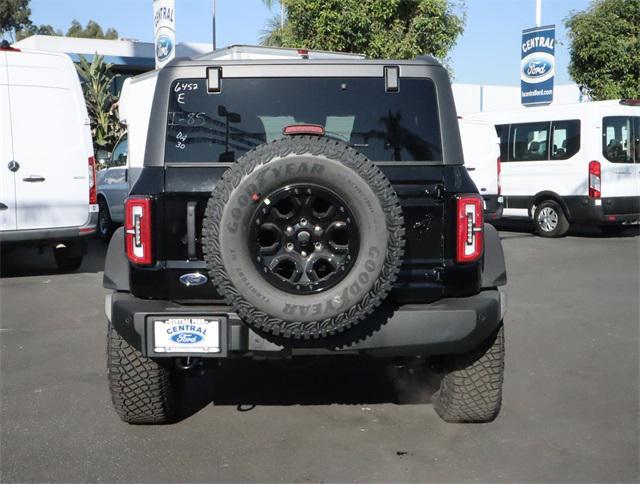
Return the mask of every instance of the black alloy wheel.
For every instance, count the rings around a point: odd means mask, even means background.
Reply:
[[[295,294],[319,292],[329,288],[340,282],[349,271],[357,257],[360,243],[359,231],[353,214],[344,201],[334,191],[315,185],[306,184],[288,186],[260,199],[250,229],[250,249],[259,272],[273,285],[285,291]]]

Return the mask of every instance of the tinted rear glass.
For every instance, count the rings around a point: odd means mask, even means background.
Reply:
[[[429,79],[400,79],[400,92],[385,92],[384,78],[248,78],[244,79],[222,79],[222,92],[215,94],[208,94],[205,79],[181,79],[172,84],[168,110],[165,158],[166,163],[235,161],[247,151],[261,144],[281,137],[284,126],[302,123],[324,125],[326,135],[347,142],[373,161],[441,161],[442,157],[436,97],[434,85]]]

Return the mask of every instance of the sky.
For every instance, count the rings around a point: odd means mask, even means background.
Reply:
[[[465,29],[449,56],[455,82],[519,86],[520,49],[521,30],[535,26],[535,0],[465,0],[467,17]],[[74,18],[84,25],[89,20],[96,20],[103,28],[115,27],[121,37],[153,42],[152,0],[31,0],[32,21],[37,24],[50,24],[59,29],[66,30]],[[218,47],[235,44],[258,44],[261,33],[270,17],[280,12],[276,1],[273,11],[269,11],[261,0],[216,0],[216,26]],[[568,73],[568,41],[563,21],[571,11],[587,9],[590,0],[542,0],[542,25],[556,24],[556,84],[566,84],[572,82]],[[212,0],[176,0],[177,42],[212,42]]]

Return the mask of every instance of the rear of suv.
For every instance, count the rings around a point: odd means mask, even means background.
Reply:
[[[444,420],[454,422],[491,422],[500,410],[504,364],[503,326],[506,274],[501,244],[495,229],[483,223],[483,201],[464,166],[455,108],[446,69],[430,57],[412,61],[329,60],[233,61],[175,60],[159,72],[149,125],[144,167],[126,202],[124,227],[115,231],[108,250],[103,284],[114,291],[106,297],[109,380],[113,403],[120,417],[128,423],[166,423],[177,419],[180,372],[199,362],[240,358],[304,358],[310,355],[353,355],[438,360],[440,385],[433,397],[435,409]]]

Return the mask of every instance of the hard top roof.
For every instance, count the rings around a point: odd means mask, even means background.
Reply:
[[[342,58],[330,59],[302,59],[298,58],[284,59],[231,60],[211,59],[203,59],[199,56],[192,58],[181,57],[173,59],[165,68],[205,66],[236,65],[304,65],[347,65],[351,66],[356,65],[406,65],[419,66],[442,67],[441,63],[431,56],[420,56],[413,60],[399,59],[395,60],[377,59],[364,59],[360,58],[346,59]]]

